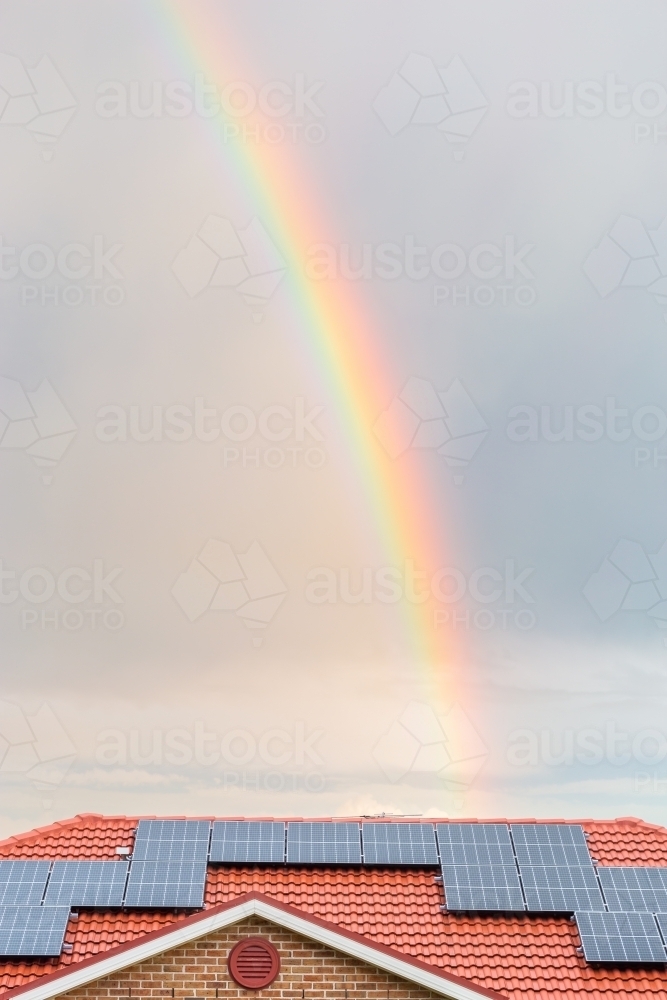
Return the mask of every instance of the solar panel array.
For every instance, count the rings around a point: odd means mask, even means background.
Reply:
[[[38,860],[1,860],[0,865],[0,906],[14,905],[18,904],[22,905],[39,906],[42,901],[50,870],[50,862]]]
[[[528,911],[533,912],[570,913],[576,911],[600,911],[606,908],[582,826],[575,824],[512,824],[510,828]]]
[[[572,913],[576,910],[604,910],[605,904],[581,826],[564,824],[468,824],[437,824],[437,832],[447,910],[482,910]]]
[[[525,911],[525,906],[518,874],[515,866],[503,865],[444,865],[442,869],[447,909],[458,911]]]
[[[654,916],[646,913],[623,913],[607,912],[579,913],[575,915],[585,959],[592,963],[623,964],[664,964],[667,960],[667,954]]]
[[[416,823],[389,824],[385,823],[362,823],[363,856],[365,864],[432,865],[438,865],[438,854],[433,825]]]
[[[598,911],[604,909],[604,902],[593,864],[574,866],[519,866],[528,911],[571,913],[578,910]]]
[[[203,907],[207,865],[205,861],[133,861],[130,868],[123,906],[130,908],[199,908]]]
[[[510,830],[519,866],[576,866],[592,864],[583,828],[579,825],[571,824],[512,824]]]
[[[8,957],[45,957],[58,956],[61,951],[70,911],[68,906],[7,905],[0,908],[0,955]]]
[[[207,863],[441,866],[447,910],[455,911],[539,913],[574,913],[587,962],[619,964],[667,964],[667,868],[594,867],[581,825],[572,824],[432,823],[407,822],[257,821],[143,820],[138,823],[133,852],[127,860],[97,861],[0,860],[0,955],[7,957],[48,956],[60,954],[70,907],[198,909],[204,905]]]
[[[667,869],[634,867],[601,867],[597,871],[609,911],[636,912],[667,912]]]
[[[591,858],[583,828],[576,824],[437,824],[436,830],[447,910],[486,912],[574,913],[586,961],[599,964],[667,964],[667,869],[627,868],[596,868]]]
[[[505,865],[515,865],[514,854],[507,825],[502,824],[437,824],[437,835],[442,865],[474,865],[478,864]]]
[[[53,865],[44,901],[45,905],[59,905],[108,908],[122,906],[129,866],[128,861],[56,861]]]
[[[285,856],[285,822],[251,822],[217,821],[213,823],[209,858],[210,862],[283,863]]]
[[[362,864],[361,851],[360,828],[358,823],[344,822],[289,822],[287,829],[287,863],[324,864]]]
[[[132,858],[139,861],[162,861],[166,862],[189,861],[206,861],[208,857],[210,829],[211,825],[209,821],[190,820],[141,820],[138,825]]]
[[[505,824],[437,824],[437,836],[441,862],[447,909],[461,911],[525,911],[525,904],[508,829]]]

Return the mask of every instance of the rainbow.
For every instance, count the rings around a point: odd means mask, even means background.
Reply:
[[[426,464],[415,451],[407,452],[397,464],[386,456],[373,432],[374,423],[406,380],[390,371],[381,332],[352,284],[308,280],[303,271],[304,248],[318,242],[323,232],[331,232],[295,153],[297,146],[289,143],[223,142],[220,127],[224,122],[222,115],[203,121],[208,133],[252,208],[271,234],[289,265],[285,278],[293,315],[290,326],[300,338],[299,345],[315,368],[348,443],[356,482],[361,488],[387,564],[401,566],[408,560],[429,574],[442,564],[445,543],[442,514],[436,503]],[[163,24],[166,16],[173,49],[187,73],[201,73],[211,83],[249,78],[235,62],[239,42],[229,27],[215,22],[221,11],[211,2],[190,3],[186,0],[160,0],[153,6]],[[432,602],[412,603],[402,600],[397,606],[403,615],[407,657],[424,679],[425,692],[435,709],[447,706],[460,688],[462,666],[452,629],[434,629]],[[248,129],[261,124],[250,116],[244,119]]]

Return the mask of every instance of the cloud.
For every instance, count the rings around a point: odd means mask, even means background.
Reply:
[[[141,788],[146,787],[172,789],[179,789],[188,783],[187,777],[183,774],[169,773],[157,773],[135,768],[130,769],[112,768],[95,768],[83,771],[73,771],[65,778],[65,784],[70,786],[93,789],[98,788]]]

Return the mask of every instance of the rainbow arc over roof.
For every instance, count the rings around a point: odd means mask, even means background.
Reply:
[[[436,570],[446,550],[442,513],[437,506],[426,465],[414,450],[395,463],[385,454],[372,430],[377,419],[406,381],[406,373],[391,372],[383,345],[383,335],[365,302],[351,283],[309,280],[304,274],[304,249],[320,242],[322,233],[332,233],[332,224],[316,197],[295,143],[225,141],[221,135],[225,119],[222,113],[203,122],[217,155],[233,173],[240,189],[277,244],[288,265],[284,280],[291,303],[294,335],[316,371],[347,440],[356,478],[363,487],[368,509],[388,565],[400,567],[408,560],[428,575]],[[209,0],[157,0],[158,17],[165,23],[182,71],[203,74],[206,81],[220,86],[223,82],[247,80],[252,75],[238,62],[242,46],[230,20],[229,8],[218,8]],[[454,630],[434,627],[432,600],[411,603],[404,600],[397,605],[405,616],[406,653],[422,672],[431,698],[442,705],[450,703],[459,686],[461,666]],[[265,119],[243,118],[248,132],[257,126],[260,137]]]

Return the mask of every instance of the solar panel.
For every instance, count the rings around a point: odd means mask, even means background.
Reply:
[[[514,854],[507,824],[465,824],[452,823],[436,825],[441,864],[466,865],[486,864],[515,865]]]
[[[41,904],[49,873],[51,863],[47,861],[23,860],[1,860],[0,865],[0,905],[11,905],[15,904],[37,906]]]
[[[661,913],[657,913],[653,916],[659,927],[663,941],[667,941],[667,912],[663,912]]]
[[[364,863],[371,865],[377,864],[416,865],[438,865],[438,856],[433,825],[428,823],[362,823],[362,836]]]
[[[667,869],[634,867],[599,867],[597,871],[608,908],[610,911],[638,912],[667,912]]]
[[[580,825],[572,824],[512,824],[510,828],[516,855],[519,865],[555,865],[568,866],[591,865],[592,862],[583,829]]]
[[[213,825],[210,852],[210,862],[264,862],[283,863],[285,859],[285,824],[281,822],[251,822],[217,821]]]
[[[499,865],[455,866],[446,865],[442,867],[447,910],[475,911],[480,910],[505,911],[525,911],[525,906],[516,866]]]
[[[210,822],[197,820],[139,820],[132,858],[141,861],[203,861],[207,860],[210,828]]]
[[[199,908],[203,906],[206,871],[206,861],[136,861],[132,860],[124,902],[125,907],[160,908]]]
[[[61,951],[70,911],[68,906],[46,906],[8,905],[0,907],[0,954],[4,957],[45,957],[58,956]]]
[[[593,866],[528,866],[520,865],[520,872],[528,910],[533,911],[571,913],[575,911],[604,911],[604,902]]]
[[[361,864],[360,834],[358,823],[333,822],[289,822],[288,826],[287,841],[287,863],[326,864]]]
[[[645,913],[577,912],[575,916],[584,953],[587,962],[617,964],[647,964],[666,963],[667,954],[663,945],[653,916]]]
[[[44,901],[46,905],[56,905],[102,907],[118,907],[122,905],[127,874],[129,865],[127,861],[55,861],[53,867]]]

